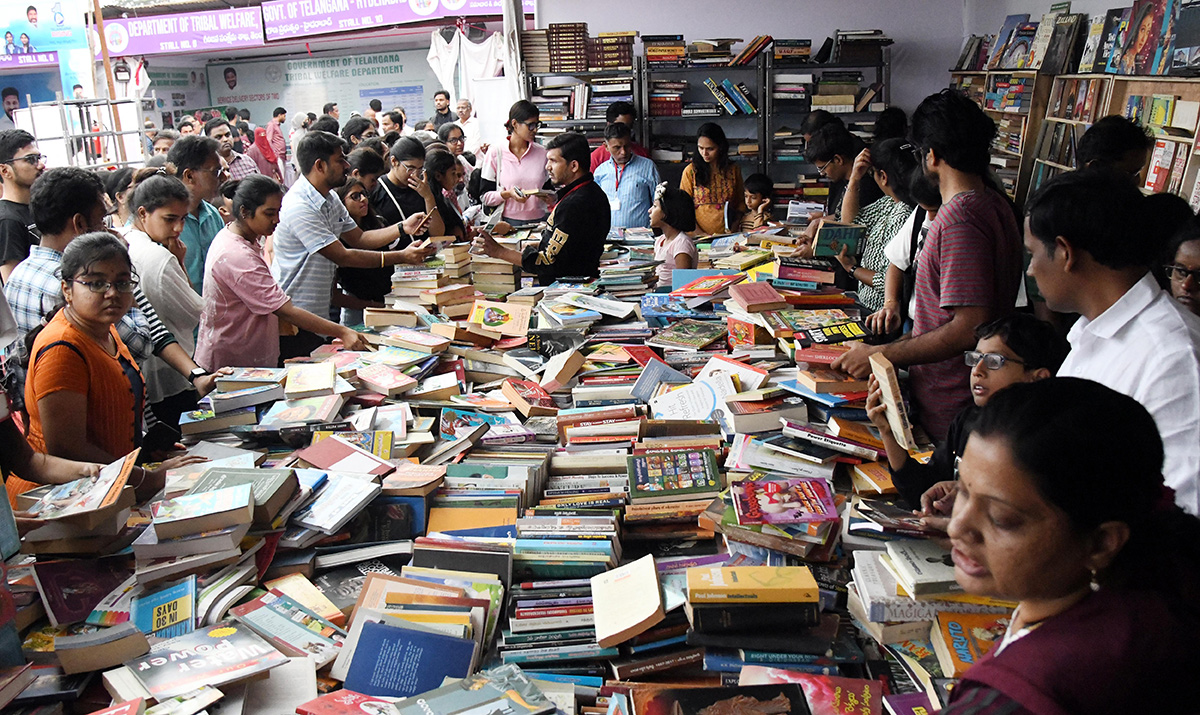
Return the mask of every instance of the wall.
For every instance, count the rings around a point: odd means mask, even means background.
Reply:
[[[152,119],[157,127],[173,126],[181,113],[207,107],[208,99],[207,77],[203,68],[193,59],[182,57],[150,57],[149,61],[150,67],[148,72],[151,82],[150,90],[145,97],[149,100],[152,91],[157,101],[153,112],[146,112],[146,116]]]
[[[739,37],[747,40],[764,33],[783,38],[812,38],[814,50],[837,29],[881,29],[897,42],[892,48],[892,101],[910,112],[925,96],[948,85],[948,70],[957,58],[963,41],[963,0],[761,0],[734,4],[723,0],[661,0],[650,5],[643,0],[538,0],[537,27],[557,22],[588,22],[589,33],[635,29],[644,34],[683,34],[685,38]]]
[[[1052,0],[965,0],[964,15],[965,34],[994,34],[999,30],[1006,16],[1013,14],[1026,13],[1030,15],[1031,20],[1040,20],[1041,15],[1048,11]],[[1103,16],[1109,9],[1116,7],[1127,7],[1132,5],[1132,0],[1123,0],[1115,2],[1111,0],[1072,0],[1071,11],[1093,17],[1097,15]]]

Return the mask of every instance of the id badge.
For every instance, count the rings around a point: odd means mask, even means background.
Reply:
[[[619,197],[611,197],[609,201],[611,210],[616,211],[620,210],[621,207]]]

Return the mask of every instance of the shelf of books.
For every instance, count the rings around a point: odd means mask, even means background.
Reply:
[[[997,132],[993,141],[991,163],[1006,192],[1019,206],[1023,203],[1033,174],[1035,153],[1027,150],[1027,143],[1039,137],[1048,102],[1052,77],[1032,70],[965,71],[951,71],[951,87],[962,91],[981,106],[997,124]]]
[[[1200,171],[1200,162],[1195,162],[1197,124],[1200,113],[1200,79],[1194,79],[1164,76],[1115,76],[1110,79],[1110,87],[1104,113],[1126,116],[1147,127],[1155,138],[1155,145],[1150,157],[1140,176],[1142,190],[1146,193],[1170,192],[1187,198],[1194,208],[1200,205],[1200,188],[1197,175]]]
[[[1092,123],[1104,115],[1103,111],[1107,103],[1110,75],[1063,75],[1054,78],[1050,96],[1034,155],[1034,167],[1030,185],[1030,192],[1034,191],[1046,181],[1063,172],[1077,169],[1076,152],[1079,140]]]
[[[587,136],[590,144],[597,146],[602,142],[606,110],[613,102],[624,101],[634,104],[638,117],[643,116],[639,88],[641,59],[633,55],[633,43],[638,34],[634,31],[601,33],[595,37],[588,37],[586,23],[553,24],[547,29],[521,32],[522,51],[525,64],[525,83],[529,99],[540,108],[542,125],[537,135],[543,143],[555,135],[576,130]],[[641,135],[640,127],[635,127],[635,134]]]

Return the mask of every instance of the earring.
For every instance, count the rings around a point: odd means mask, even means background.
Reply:
[[[1091,591],[1095,592],[1099,590],[1101,586],[1097,578],[1097,570],[1093,568],[1094,569],[1090,569],[1090,573],[1091,577],[1089,586]]]

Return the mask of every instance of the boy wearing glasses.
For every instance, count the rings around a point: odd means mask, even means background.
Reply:
[[[1200,514],[1200,319],[1160,287],[1149,270],[1166,249],[1164,237],[1145,231],[1149,202],[1132,183],[1114,172],[1086,170],[1061,175],[1052,180],[1027,200],[1025,245],[1031,256],[1028,271],[1052,311],[1081,314],[1067,336],[1072,348],[1059,374],[1093,380],[1138,400],[1156,420],[1164,446],[1163,472],[1167,486],[1174,488],[1177,505],[1191,514]]]
[[[975,333],[977,340],[975,349],[964,353],[965,364],[970,368],[970,393],[973,402],[959,412],[950,425],[946,441],[938,445],[927,465],[916,461],[895,441],[888,423],[880,386],[872,375],[869,381],[867,404],[868,417],[878,430],[885,446],[895,486],[910,507],[924,511],[927,517],[949,517],[949,512],[944,503],[934,505],[953,490],[944,487],[929,495],[927,503],[922,497],[936,486],[955,479],[955,464],[966,445],[972,423],[991,396],[1013,384],[1044,379],[1054,375],[1065,360],[1068,347],[1052,326],[1027,314],[1014,314],[980,326]]]
[[[37,147],[33,136],[26,131],[14,129],[0,132],[0,177],[3,183],[3,198],[0,202],[0,282],[7,282],[14,268],[29,255],[30,248],[38,242],[29,209],[30,188],[45,169],[44,160]]]

